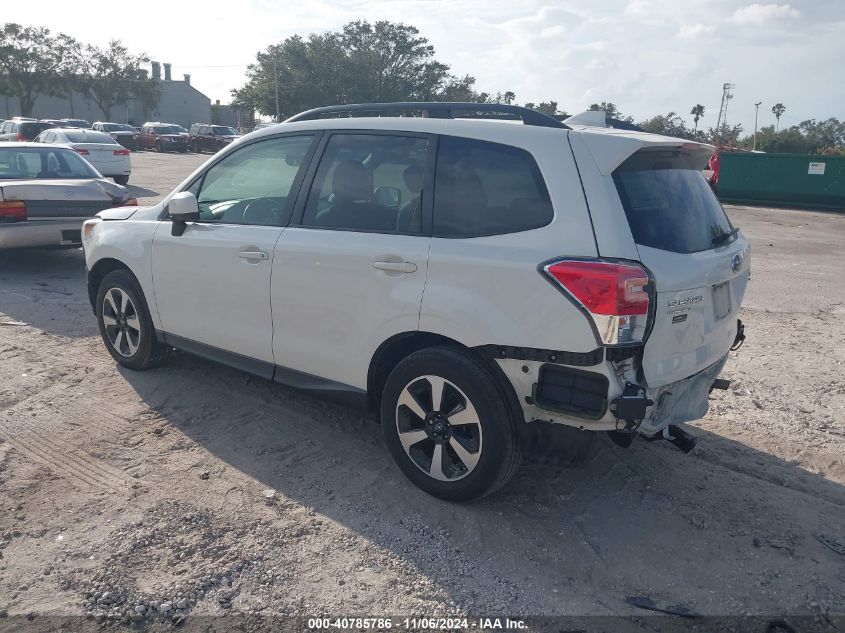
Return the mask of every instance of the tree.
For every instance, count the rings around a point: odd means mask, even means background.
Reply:
[[[59,96],[64,91],[58,79],[62,62],[62,47],[59,40],[51,34],[50,30],[42,27],[24,27],[15,23],[6,23],[0,30],[0,72],[4,88],[19,99],[22,116],[31,116],[38,95],[43,94]],[[60,39],[71,40],[66,36],[59,36]]]
[[[279,86],[279,115],[283,118],[310,108],[328,105],[361,102],[420,101],[452,101],[489,102],[495,100],[487,93],[475,91],[475,78],[468,75],[457,77],[449,73],[449,67],[435,59],[434,49],[415,27],[387,21],[357,21],[346,24],[341,31],[311,34],[306,37],[295,35],[258,53],[255,62],[247,68],[247,84],[232,92],[233,102],[249,106],[266,115],[276,115],[276,86]],[[511,92],[499,93],[496,98],[506,103],[516,97]]]
[[[690,113],[693,117],[694,122],[694,126],[693,135],[697,134],[697,126],[700,118],[704,116],[705,108],[702,104],[697,104],[691,109]]]
[[[775,115],[776,119],[776,134],[779,129],[779,121],[781,117],[785,112],[786,110],[785,106],[781,103],[777,103],[772,107],[771,112]]]
[[[629,123],[633,123],[633,117],[623,115],[616,105],[611,102],[603,102],[599,103],[594,103],[589,106],[588,111],[604,111],[609,119],[610,118],[615,119]]]
[[[652,133],[675,137],[686,138],[695,137],[694,133],[687,128],[683,119],[676,112],[670,112],[665,115],[658,115],[644,121],[637,123],[637,125],[646,131]]]
[[[146,55],[133,55],[120,41],[112,40],[104,50],[92,45],[86,46],[84,59],[85,63],[80,88],[101,110],[106,120],[111,120],[111,111],[114,106],[127,103],[133,97],[137,98],[144,104],[157,102],[158,98],[157,86],[152,81],[145,79],[140,65],[150,62]]]
[[[714,144],[719,145],[736,146],[743,129],[741,124],[730,125],[725,121],[717,128],[709,127],[706,137],[708,141]]]

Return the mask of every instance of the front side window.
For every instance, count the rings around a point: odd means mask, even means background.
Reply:
[[[390,135],[351,134],[336,134],[331,137],[326,147],[310,191],[303,218],[303,224],[307,226],[364,231],[415,233],[420,231],[422,194],[428,145],[427,138]]]
[[[435,178],[433,235],[443,237],[469,237],[510,233],[542,227],[552,221],[553,211],[547,188],[534,158],[526,150],[506,145],[455,137],[443,136],[439,142]]]
[[[266,140],[246,146],[227,156],[208,170],[203,178],[197,198],[200,211],[200,221],[234,224],[250,224],[276,226],[285,226],[290,218],[292,204],[291,189],[303,166],[314,139],[313,135],[305,135]]]

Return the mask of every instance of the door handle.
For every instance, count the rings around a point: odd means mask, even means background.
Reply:
[[[269,253],[262,251],[240,251],[237,255],[241,258],[250,261],[263,261],[269,259]]]
[[[399,262],[379,261],[375,261],[372,266],[378,270],[402,273],[414,273],[417,269],[416,264],[409,262]]]

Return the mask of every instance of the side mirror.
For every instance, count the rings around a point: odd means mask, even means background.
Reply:
[[[193,193],[185,191],[177,193],[171,198],[168,204],[168,213],[172,221],[171,235],[176,236],[181,236],[184,232],[188,221],[199,221],[199,211],[197,199]]]

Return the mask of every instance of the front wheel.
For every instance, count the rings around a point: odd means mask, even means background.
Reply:
[[[156,337],[155,330],[143,292],[136,278],[127,270],[116,270],[107,274],[100,284],[96,300],[96,314],[100,333],[108,351],[118,363],[132,369],[145,369],[158,365],[166,359],[171,348],[159,342]]]
[[[114,176],[113,178],[116,183],[124,186],[128,184],[129,180],[129,175],[123,175],[119,176]]]
[[[517,430],[517,418],[491,371],[472,355],[458,348],[436,347],[415,352],[400,362],[389,376],[382,395],[381,420],[387,444],[396,462],[406,476],[425,492],[447,500],[465,501],[479,498],[492,493],[510,480],[521,462]]]

